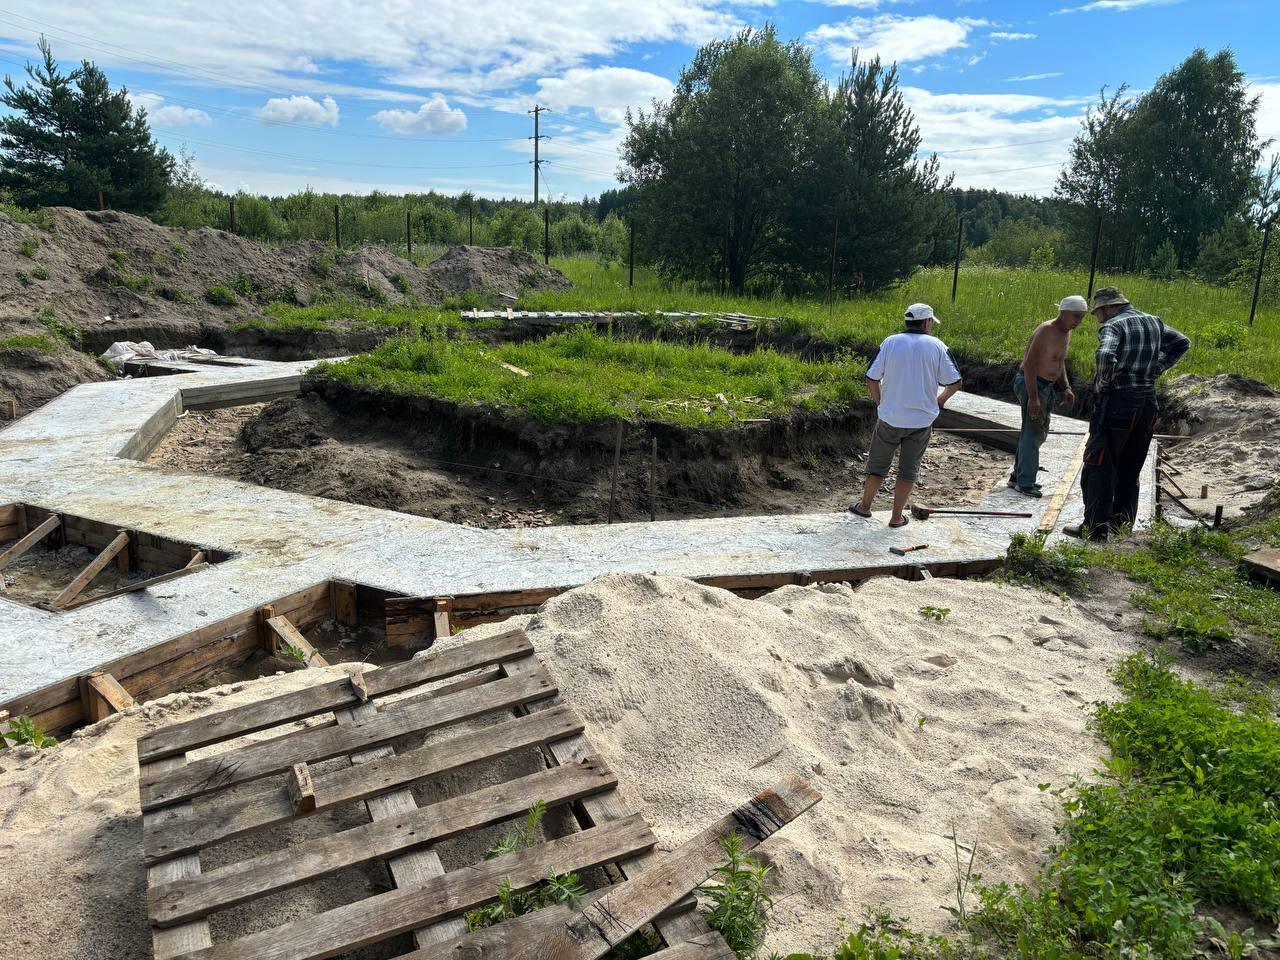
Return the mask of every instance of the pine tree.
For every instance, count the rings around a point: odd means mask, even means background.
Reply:
[[[87,60],[69,74],[63,75],[47,41],[40,39],[41,66],[27,66],[28,82],[20,87],[7,75],[1,102],[15,113],[0,120],[0,186],[8,189],[21,206],[67,205],[81,208],[96,207],[98,191],[102,191],[113,208],[144,214],[156,212],[164,202],[174,166],[173,157],[152,140],[144,108],[134,108],[124,87],[113,92],[103,71]]]

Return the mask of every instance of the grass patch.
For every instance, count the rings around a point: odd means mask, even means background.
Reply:
[[[976,362],[1016,362],[1036,324],[1054,315],[1056,303],[1066,294],[1085,292],[1087,273],[962,265],[956,304],[950,303],[951,269],[924,268],[901,286],[872,294],[837,298],[832,306],[819,297],[725,296],[702,284],[663,282],[651,269],[636,267],[634,288],[627,285],[627,266],[585,258],[562,258],[552,262],[576,284],[568,290],[522,293],[520,308],[545,310],[730,311],[786,318],[777,327],[779,332],[804,332],[836,344],[870,348],[902,327],[902,311],[909,302],[930,302],[945,320],[939,332],[960,359]],[[1192,338],[1192,348],[1170,374],[1196,373],[1209,375],[1230,370],[1280,387],[1280,304],[1261,304],[1253,328],[1247,326],[1251,290],[1210,286],[1191,279],[1167,281],[1132,275],[1100,275],[1095,286],[1118,284],[1139,308],[1159,315]],[[1092,377],[1097,323],[1088,317],[1073,338],[1069,356],[1071,372],[1078,381]]]
[[[29,335],[16,335],[0,339],[0,352],[26,348],[32,348],[46,353],[55,351],[57,345],[53,337],[46,335],[27,334]]]
[[[205,294],[205,299],[212,304],[222,306],[230,306],[234,305],[239,301],[236,292],[231,287],[224,285],[213,285],[206,289]]]
[[[33,259],[40,245],[40,239],[37,237],[26,237],[23,241],[19,249],[20,254],[26,257]]]
[[[441,335],[391,340],[367,354],[315,368],[318,374],[359,386],[405,390],[466,404],[482,404],[514,408],[548,424],[596,423],[619,418],[655,419],[691,425],[726,425],[743,419],[768,417],[796,410],[845,406],[865,396],[865,362],[851,356],[837,363],[809,363],[765,349],[743,355],[705,345],[687,345],[613,339],[583,327],[538,341],[491,348],[473,340],[447,338]],[[530,372],[527,378],[503,368],[503,362]]]

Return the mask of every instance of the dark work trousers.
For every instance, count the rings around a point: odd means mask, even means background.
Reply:
[[[1101,540],[1136,519],[1138,505],[1140,475],[1153,436],[1158,410],[1154,394],[1141,391],[1119,390],[1103,394],[1091,422],[1084,457],[1081,480],[1085,509],[1084,525],[1092,540]]]

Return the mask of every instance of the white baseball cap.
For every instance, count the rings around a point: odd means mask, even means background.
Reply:
[[[934,312],[932,307],[927,304],[921,303],[915,303],[908,307],[904,315],[907,320],[915,322],[919,322],[931,319],[936,323],[941,323],[941,321]]]
[[[1062,299],[1058,305],[1058,311],[1088,312],[1088,304],[1084,297],[1077,295],[1071,295]]]

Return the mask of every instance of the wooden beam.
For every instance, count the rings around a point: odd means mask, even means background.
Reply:
[[[356,703],[359,699],[348,679],[340,679],[161,728],[139,739],[137,747],[140,759],[144,762],[187,751]],[[368,696],[379,696],[446,679],[506,661],[518,662],[533,652],[532,644],[522,630],[512,630],[481,640],[454,645],[431,652],[407,662],[377,669],[365,669],[365,679]]]
[[[343,581],[333,580],[330,585],[334,618],[340,623],[349,627],[357,627],[359,622],[358,615],[357,593],[355,585]]]
[[[202,566],[206,564],[206,555],[203,550],[193,549],[191,557],[184,568],[190,568]]]
[[[434,623],[435,639],[447,638],[451,636],[450,613],[452,609],[452,601],[448,598],[436,599],[436,609],[434,615]]]
[[[127,548],[129,541],[129,533],[122,529],[111,543],[98,554],[54,600],[51,605],[56,610],[64,609],[110,564],[121,551]]]
[[[304,762],[296,764],[291,768],[286,784],[294,814],[299,815],[314,811],[316,807],[316,801],[314,784],[308,764]]]
[[[198,920],[191,923],[153,932],[153,960],[166,960],[191,951],[211,947],[212,939],[208,921]],[[199,852],[193,852],[150,866],[147,871],[147,883],[149,888],[169,882],[197,876],[201,873]],[[191,804],[180,804],[166,810],[143,814],[143,836],[162,825],[181,829],[191,826],[193,822]],[[160,775],[179,768],[186,762],[184,756],[172,756],[140,767],[140,775]]]
[[[483,761],[491,761],[581,732],[584,724],[570,708],[561,705],[552,710],[508,720],[439,741],[410,752],[356,765],[350,768],[315,777],[317,812],[354,803]],[[294,819],[295,815],[288,798],[282,790],[242,797],[229,795],[196,802],[197,821],[149,831],[144,835],[144,858],[147,864],[248,835]]]
[[[0,571],[24,554],[31,548],[60,525],[62,519],[57,515],[51,515],[33,530],[28,533],[2,553],[0,553]]]
[[[721,840],[736,833],[744,850],[751,850],[817,803],[821,796],[805,781],[793,773],[749,800],[667,855],[659,864],[613,887],[578,911],[566,906],[549,907],[472,933],[445,944],[408,954],[404,960],[444,960],[451,957],[485,960],[598,960],[703,883],[726,858]]]
[[[286,616],[273,616],[266,623],[273,637],[272,654],[278,653],[280,644],[297,651],[303,664],[309,667],[324,667],[329,665],[326,659],[317,652],[311,644],[294,626]]]
[[[1056,526],[1062,509],[1083,467],[1083,458],[1088,442],[1087,435],[1080,443],[1072,459],[1062,477],[1050,503],[1047,508],[1038,527],[1039,531],[1053,531]]]
[[[113,591],[73,602],[67,605],[65,609],[73,609],[91,603],[96,603],[131,593],[142,591],[161,584],[195,573],[208,568],[210,564],[202,563],[195,566],[190,566],[128,585]]]
[[[442,920],[459,918],[468,911],[495,899],[499,887],[508,884],[513,892],[524,892],[542,882],[546,877],[594,868],[656,845],[656,838],[639,815],[549,841],[438,876],[415,888],[393,890],[232,941],[185,955],[186,960],[244,960],[250,956],[262,960],[308,960],[339,955]]]
[[[332,727],[304,730],[191,762],[172,773],[140,780],[142,807],[147,810],[281,772],[299,762],[315,762],[377,746],[408,734],[422,732],[556,695],[557,689],[549,674],[541,666],[521,677],[507,678],[439,698],[397,701],[383,705],[374,717],[345,729]]]
[[[122,712],[135,704],[135,700],[111,674],[98,671],[80,678],[81,692],[85,723],[95,723],[113,714]]]

